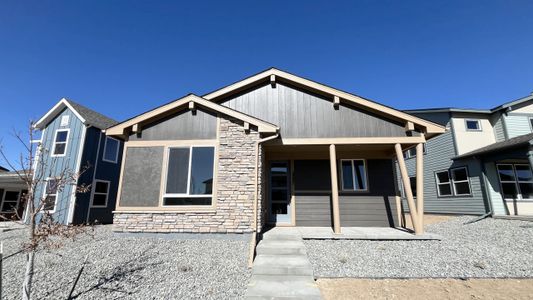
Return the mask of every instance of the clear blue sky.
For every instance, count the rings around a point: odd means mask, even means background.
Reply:
[[[11,129],[24,130],[29,119],[38,119],[62,97],[67,97],[118,120],[123,120],[188,93],[202,94],[233,82],[272,66],[402,109],[449,106],[487,108],[527,95],[533,91],[533,1],[211,1],[0,1],[0,139],[13,159],[21,150],[10,135]]]

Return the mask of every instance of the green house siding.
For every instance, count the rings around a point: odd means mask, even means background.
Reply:
[[[532,132],[529,118],[533,118],[533,115],[517,114],[508,114],[507,116],[503,116],[505,119],[505,126],[507,133],[508,138],[511,138],[522,135],[527,134]]]

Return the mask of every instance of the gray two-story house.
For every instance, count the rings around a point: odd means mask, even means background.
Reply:
[[[531,167],[533,165],[531,147],[533,143],[533,95],[531,95],[487,110],[475,109],[445,108],[410,110],[406,112],[442,125],[447,127],[446,133],[428,141],[424,150],[425,161],[424,174],[425,190],[425,213],[473,214],[512,215],[533,215],[533,178]],[[413,149],[405,152],[406,164],[414,191],[416,183],[416,173],[414,159],[416,153]]]
[[[103,130],[116,124],[116,121],[70,100],[62,99],[37,122],[34,127],[41,131],[41,139],[35,165],[34,176],[38,176],[43,179],[36,188],[35,195],[39,202],[38,206],[43,203],[42,211],[48,211],[55,221],[65,224],[100,223],[112,223],[112,212],[115,207],[123,144],[120,140],[104,135]],[[90,186],[90,191],[82,193],[78,193],[74,185],[67,185],[59,189],[55,186],[58,178],[64,172],[81,174],[77,179],[77,186]]]

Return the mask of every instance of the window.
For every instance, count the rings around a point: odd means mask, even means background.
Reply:
[[[533,175],[530,166],[526,164],[498,164],[497,168],[503,195],[505,199],[517,199],[521,200],[528,199],[533,199]]]
[[[342,191],[366,191],[367,187],[366,168],[365,161],[360,159],[356,159],[352,160],[341,160],[342,184]]]
[[[481,127],[480,122],[479,120],[465,120],[465,126],[467,131],[481,131]]]
[[[468,172],[466,167],[462,167],[460,168],[456,168],[451,170],[453,185],[454,189],[454,193],[456,196],[471,195],[470,183],[469,181]]]
[[[533,133],[533,117],[530,117],[529,119],[530,127],[530,128]]]
[[[411,189],[412,191],[413,197],[416,197],[417,193],[416,176],[413,176],[409,177]]]
[[[416,157],[416,147],[414,147],[410,149],[405,151],[404,153],[404,157],[405,159],[412,158]],[[427,152],[426,143],[423,143],[423,154],[426,154]]]
[[[174,205],[211,205],[212,201],[213,178],[214,160],[214,147],[177,147],[168,149],[168,162],[166,184],[163,205],[173,206]]]
[[[99,180],[95,180],[93,187],[92,207],[107,207],[107,203],[109,192],[109,188],[110,182],[108,181]]]
[[[69,122],[69,115],[64,115],[66,116],[62,116],[60,121],[60,125],[61,127],[66,126],[68,126]]]
[[[449,175],[449,173],[446,169],[446,171],[442,171],[438,172],[435,173],[436,179],[438,196],[452,196],[452,190],[451,183]]]
[[[68,140],[69,131],[68,129],[64,129],[62,130],[58,130],[55,132],[54,143],[52,154],[52,156],[64,156],[66,152]]]
[[[103,160],[107,162],[117,163],[118,157],[119,145],[119,141],[115,139],[110,137],[106,137],[106,141],[105,142]]]
[[[1,203],[0,212],[7,213],[17,212],[16,211],[18,207],[19,197],[20,194],[19,191],[8,191],[10,190],[4,192],[3,198]],[[0,197],[2,197],[1,193]]]
[[[56,179],[48,179],[46,182],[44,199],[43,200],[43,205],[42,210],[50,212],[50,213],[55,211],[57,197],[58,191],[58,183]]]

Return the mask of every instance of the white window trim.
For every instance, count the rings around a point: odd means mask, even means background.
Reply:
[[[480,119],[465,119],[465,129],[466,131],[477,132],[483,131]],[[477,122],[478,126],[478,129],[469,129],[467,125],[468,122]]]
[[[530,125],[530,129],[533,133],[533,124],[532,120],[533,122],[533,117],[528,117],[529,125]]]
[[[453,195],[458,196],[472,196],[472,188],[469,175],[468,168],[465,166],[461,166],[463,167],[458,167],[450,169],[450,173],[449,176],[450,180],[452,183],[453,191]],[[465,183],[463,182],[467,182],[469,187],[470,193],[466,194],[458,194],[456,188],[455,184],[458,183]],[[454,170],[458,170],[461,169],[465,169],[466,174],[467,178],[466,180],[460,180],[456,181],[454,178],[453,174]]]
[[[0,213],[16,213],[17,209],[18,210],[20,203],[20,199],[22,194],[22,190],[4,189],[3,194],[4,195],[0,195],[1,199],[0,204]],[[7,194],[7,192],[17,192],[18,194],[17,201],[16,199],[16,207],[14,211],[8,211],[2,210],[5,202],[5,198]],[[15,201],[11,200],[9,201],[6,202],[15,202]]]
[[[191,206],[200,208],[205,207],[212,207],[214,204],[213,194],[215,182],[215,174],[216,154],[217,148],[212,145],[194,145],[189,146],[170,146],[166,148],[166,161],[164,183],[164,188],[161,201],[161,207],[170,207],[177,208],[184,207],[191,207]],[[191,182],[190,182],[192,162],[192,158],[193,148],[208,148],[206,147],[213,148],[214,157],[213,158],[213,184],[211,194],[202,194],[198,195],[194,194],[190,194],[190,188]],[[166,193],[166,191],[168,180],[168,167],[170,155],[170,149],[189,149],[188,173],[187,176],[187,193]],[[165,198],[211,198],[211,205],[165,205]]]
[[[93,182],[91,194],[91,203],[90,207],[93,208],[103,208],[107,207],[109,198],[109,194],[110,186],[111,182],[106,180],[95,179]],[[101,195],[106,195],[105,204],[106,205],[94,205],[94,197],[96,194]],[[98,182],[102,182],[107,183],[107,189],[106,193],[96,192],[96,183]]]
[[[416,147],[415,147],[404,151],[404,159],[416,158],[416,153],[415,151],[415,155],[410,155],[410,150],[412,149],[416,149]],[[426,155],[427,153],[427,143],[423,143],[423,155]]]
[[[435,176],[435,180],[437,187],[437,193],[438,197],[442,198],[453,197],[454,195],[454,191],[452,185],[452,181],[449,170],[441,170],[439,171],[435,171],[434,176]],[[441,186],[442,185],[449,185],[451,194],[447,195],[442,195],[440,192],[439,186]],[[440,182],[438,176],[439,173],[444,173],[445,171],[448,175],[449,182]]]
[[[366,159],[341,159],[341,190],[344,192],[367,192],[369,191],[369,187],[368,176]],[[355,174],[354,161],[363,161],[364,170],[365,188],[366,189],[355,189],[356,185],[355,182]],[[354,189],[345,189],[344,184],[344,174],[342,166],[342,161],[350,161],[352,170],[352,180]]]
[[[528,202],[533,202],[533,199],[525,199],[523,198],[519,183],[533,183],[533,181],[519,181],[517,177],[516,171],[516,167],[514,166],[528,166],[533,173],[533,169],[527,164],[521,163],[512,164],[514,163],[498,163],[500,164],[496,164],[496,169],[498,174],[498,178],[500,183],[500,188],[502,197],[505,201],[509,201],[509,202],[513,201]],[[503,194],[503,183],[514,183],[517,193],[517,199],[513,199],[505,198]],[[513,175],[515,179],[514,181],[502,181],[500,175],[498,166],[511,166],[513,174]]]
[[[47,190],[49,183],[50,180],[57,180],[57,178],[49,177],[48,177],[45,182],[46,182],[44,186],[42,201],[44,202],[49,195],[55,195],[54,209],[52,210],[45,210],[43,204],[42,211],[47,212],[51,214],[56,212],[57,205],[59,196],[59,190],[56,186],[56,193],[54,194],[47,194]]]
[[[106,162],[115,163],[115,165],[118,161],[118,157],[120,150],[120,141],[117,139],[107,136],[106,136],[102,160]],[[115,156],[114,160],[109,160],[105,158],[106,154],[107,144],[108,139],[111,139],[116,141],[117,143],[117,151],[115,152]]]
[[[68,149],[68,144],[70,133],[70,129],[68,128],[65,129],[57,129],[54,134],[53,140],[52,141],[53,145],[51,153],[51,157],[65,157]],[[57,145],[56,140],[58,132],[62,132],[64,131],[68,132],[67,133],[66,139],[64,143],[65,143],[65,149],[63,154],[53,154],[55,153],[56,143]]]

